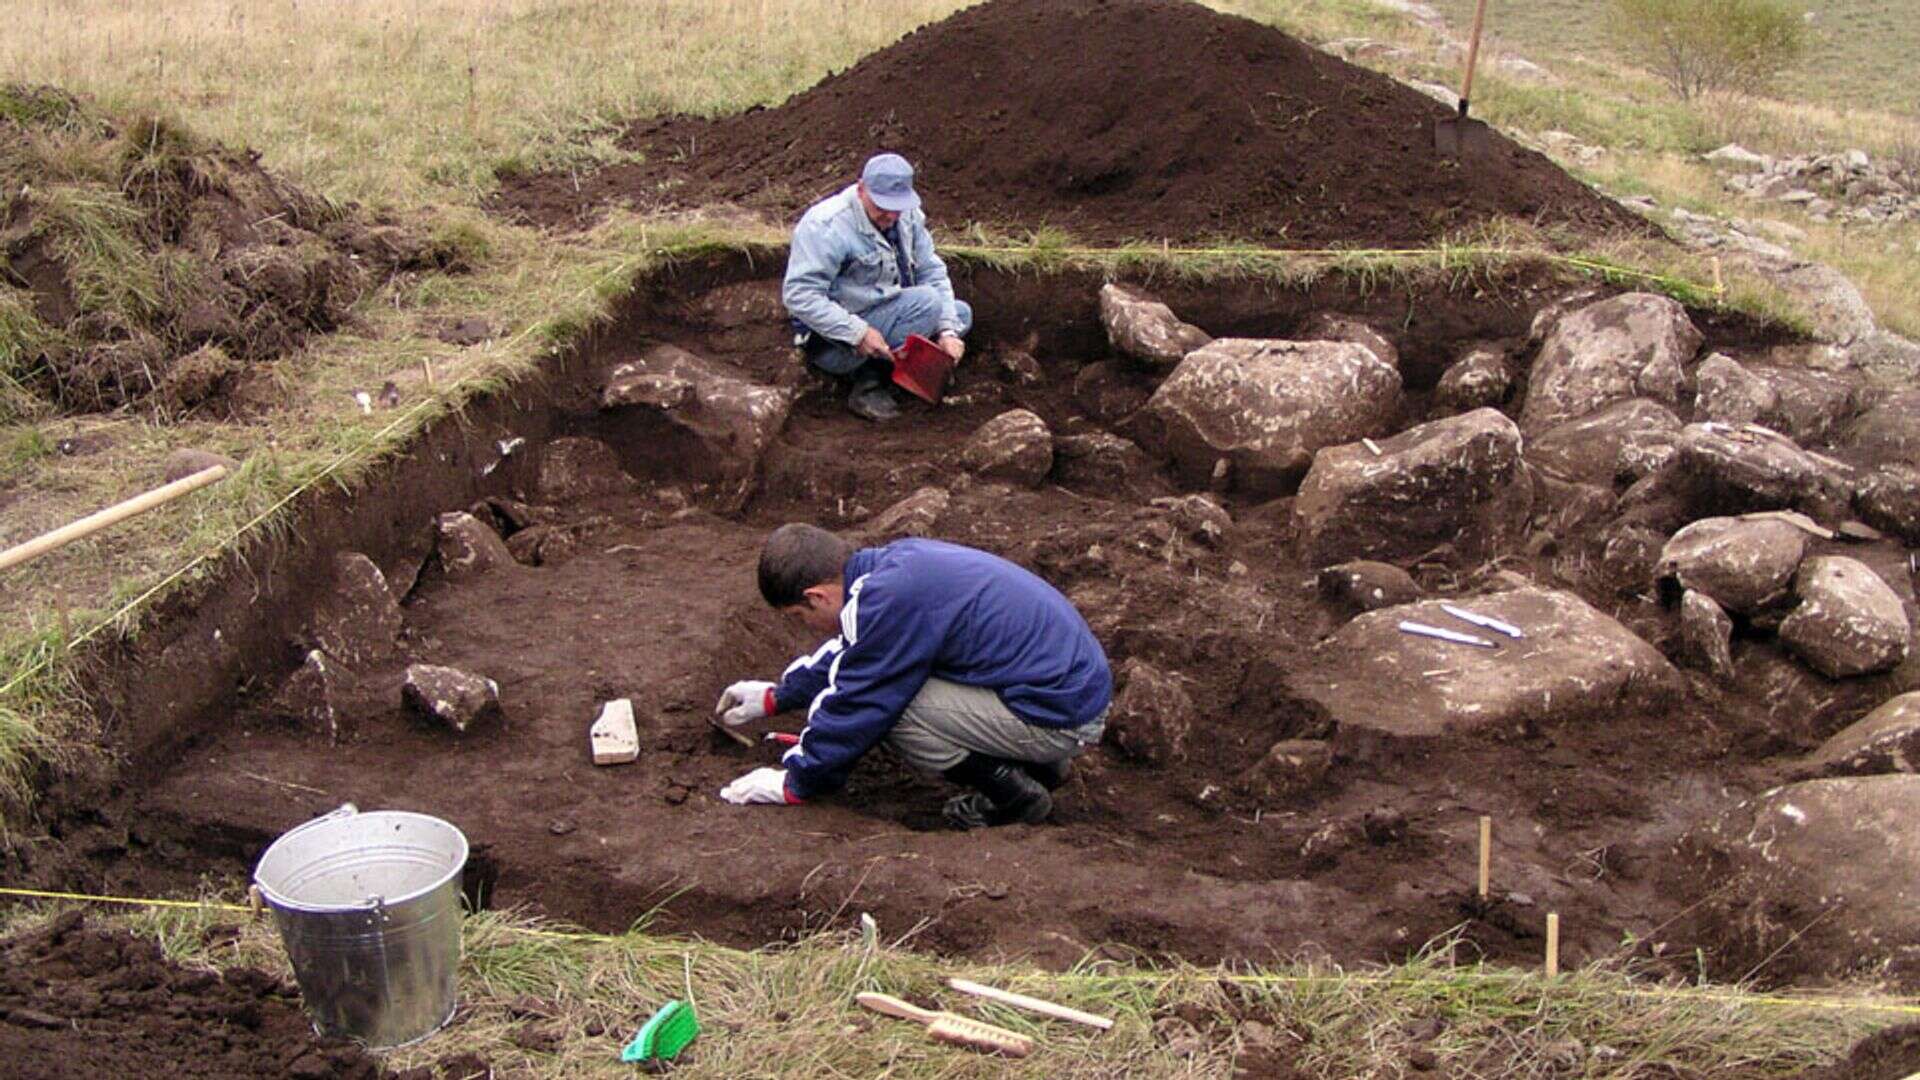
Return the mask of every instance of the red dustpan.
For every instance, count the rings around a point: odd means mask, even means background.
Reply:
[[[937,344],[920,335],[909,335],[901,347],[893,351],[894,366],[892,382],[929,403],[937,403],[941,395],[945,382],[955,363],[952,357]]]

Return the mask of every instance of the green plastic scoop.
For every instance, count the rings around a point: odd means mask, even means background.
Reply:
[[[654,1060],[672,1060],[699,1035],[699,1024],[693,1007],[685,1002],[673,1000],[662,1006],[642,1027],[621,1053],[621,1060],[626,1063],[636,1063]]]

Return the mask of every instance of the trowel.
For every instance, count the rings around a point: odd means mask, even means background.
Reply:
[[[1456,116],[1437,120],[1434,127],[1434,146],[1437,153],[1454,158],[1485,153],[1491,141],[1490,129],[1484,121],[1469,118],[1470,101],[1487,0],[1477,0],[1465,65],[1465,71]]]

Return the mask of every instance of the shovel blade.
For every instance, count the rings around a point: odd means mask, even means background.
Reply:
[[[1462,117],[1450,117],[1436,121],[1433,134],[1435,151],[1445,156],[1454,157],[1470,156],[1484,153],[1490,141],[1489,127],[1484,121]]]

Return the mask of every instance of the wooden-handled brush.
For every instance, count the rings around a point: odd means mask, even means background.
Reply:
[[[965,1048],[1015,1058],[1027,1057],[1033,1050],[1033,1040],[1027,1036],[953,1013],[923,1009],[890,995],[868,992],[857,994],[858,1003],[871,1010],[926,1025],[931,1038]]]

